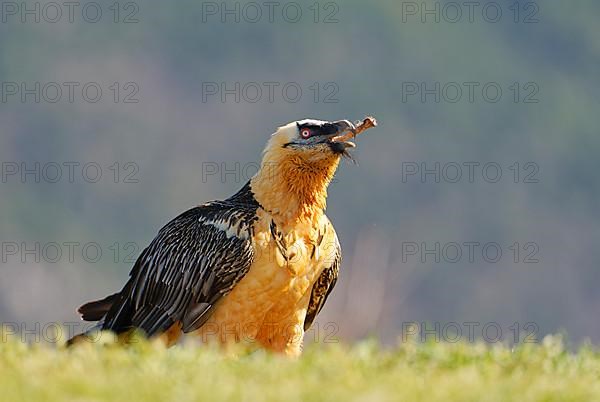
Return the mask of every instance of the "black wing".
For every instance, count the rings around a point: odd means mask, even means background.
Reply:
[[[251,239],[258,206],[247,184],[242,190],[228,200],[213,202],[191,209],[174,219],[159,231],[158,235],[142,253],[131,271],[129,280],[112,305],[103,319],[102,328],[120,333],[132,328],[140,328],[149,336],[161,333],[179,321],[184,332],[194,331],[205,323],[218,300],[230,292],[235,285],[247,272],[254,258]]]
[[[335,286],[338,276],[342,258],[340,245],[336,242],[336,252],[333,262],[330,266],[325,268],[313,286],[309,303],[304,323],[304,332],[309,329],[317,315],[323,307],[329,295]]]

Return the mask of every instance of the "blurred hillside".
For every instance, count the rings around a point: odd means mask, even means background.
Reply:
[[[66,7],[60,19],[48,3],[25,2],[27,8],[39,7],[40,21],[20,9],[4,9],[0,26],[0,160],[3,166],[0,187],[0,321],[24,324],[76,321],[75,306],[118,289],[127,277],[132,261],[167,220],[195,204],[232,195],[252,175],[266,140],[278,125],[303,118],[358,119],[373,113],[381,125],[358,140],[355,156],[360,165],[343,164],[330,190],[328,214],[336,226],[344,253],[341,278],[318,322],[334,322],[338,337],[354,339],[373,334],[388,342],[394,341],[407,322],[498,324],[506,334],[512,325],[534,323],[538,337],[564,328],[575,342],[587,337],[600,342],[600,292],[599,131],[600,3],[592,1],[484,2],[474,10],[472,23],[464,6],[460,20],[449,2],[320,2],[293,3],[303,12],[296,23],[294,8],[282,13],[287,1],[274,10],[272,23],[263,3],[227,2],[234,14],[221,13],[222,3],[142,1],[124,3],[98,2],[101,18],[82,2],[69,23]],[[495,23],[494,10],[503,12]]]

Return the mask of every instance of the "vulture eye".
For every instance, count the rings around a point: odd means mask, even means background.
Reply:
[[[303,128],[302,130],[301,128],[300,134],[302,138],[307,139],[311,136],[311,130],[307,128]]]

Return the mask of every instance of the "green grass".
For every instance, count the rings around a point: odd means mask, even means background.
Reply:
[[[547,337],[542,343],[523,345],[513,349],[502,345],[466,344],[422,344],[406,343],[394,348],[380,348],[376,342],[366,341],[350,346],[341,344],[315,345],[308,347],[301,358],[295,361],[261,352],[237,358],[227,357],[213,349],[189,345],[166,349],[156,344],[141,342],[127,348],[114,345],[85,345],[69,349],[38,345],[29,346],[15,341],[0,343],[0,399],[4,401],[181,401],[203,400],[258,401],[264,400],[305,401],[318,400],[365,401],[600,401],[600,352],[587,345],[576,352],[566,352],[559,337]]]

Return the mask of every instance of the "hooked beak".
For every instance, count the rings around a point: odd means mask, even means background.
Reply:
[[[332,150],[337,153],[345,153],[347,148],[352,148],[356,147],[356,143],[349,141],[338,140],[339,137],[344,133],[349,131],[356,135],[356,128],[354,124],[348,120],[341,120],[332,123],[336,130],[335,134],[329,139],[329,143]]]
[[[334,125],[337,129],[337,134],[340,135],[347,131],[351,131],[352,133],[356,134],[356,128],[353,123],[352,123],[348,120],[341,120],[333,123]]]

